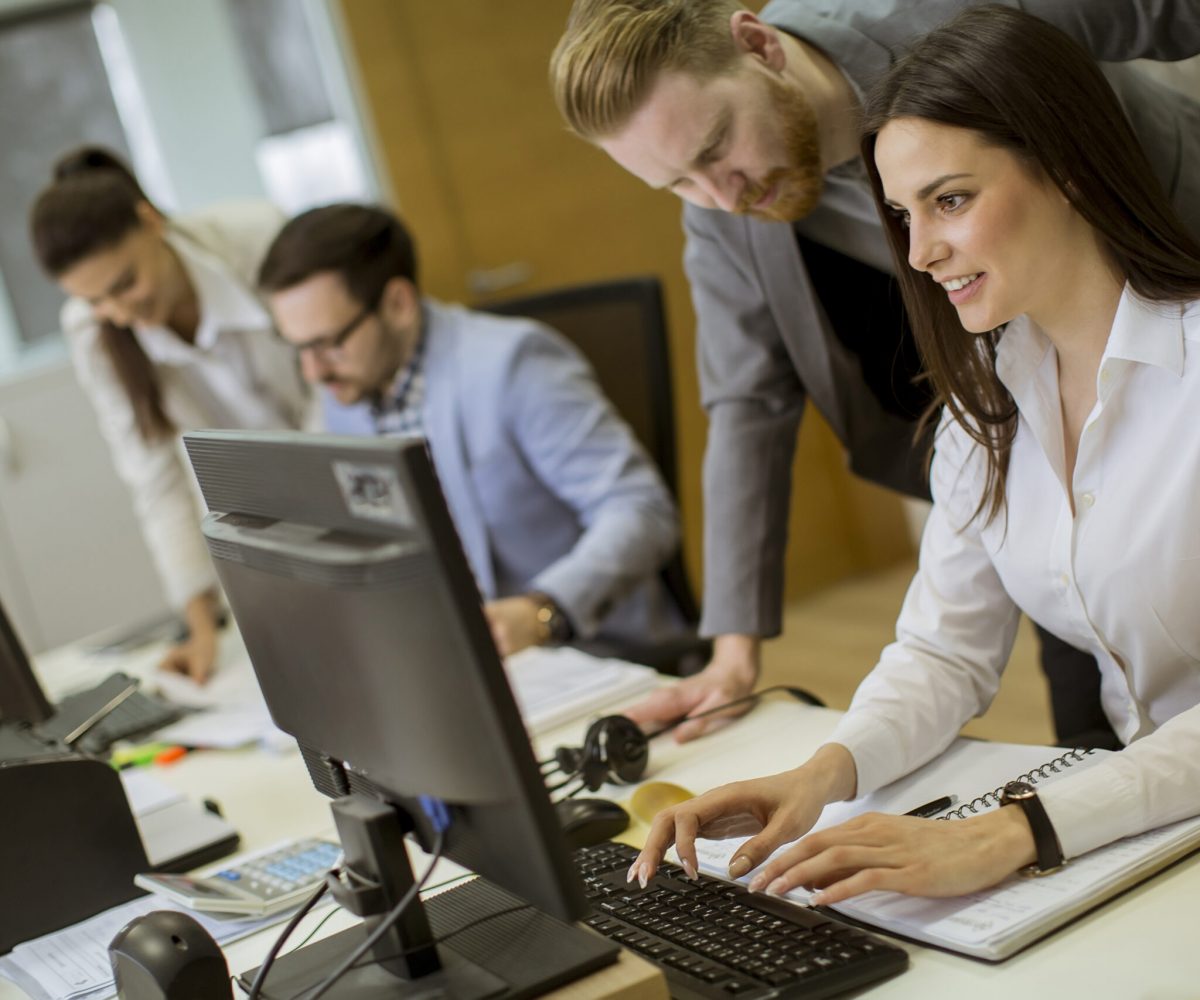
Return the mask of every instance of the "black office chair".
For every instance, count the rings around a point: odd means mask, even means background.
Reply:
[[[570,340],[591,363],[601,388],[656,462],[672,495],[678,497],[674,415],[669,350],[661,284],[655,276],[643,276],[590,283],[487,303],[480,308],[499,314],[530,317],[551,326]],[[711,644],[699,639],[693,632],[699,621],[699,607],[678,550],[660,574],[666,590],[694,634],[664,648],[619,651],[630,659],[645,662],[667,673],[686,673],[705,665],[711,652]]]

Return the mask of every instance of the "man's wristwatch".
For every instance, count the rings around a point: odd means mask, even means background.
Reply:
[[[536,617],[538,624],[538,645],[561,645],[573,638],[574,630],[569,620],[551,596],[540,592],[533,592],[527,595],[536,605]]]
[[[1063,851],[1048,815],[1033,786],[1025,781],[1011,781],[1003,787],[1000,802],[1001,806],[1016,805],[1023,810],[1034,836],[1037,861],[1021,870],[1022,874],[1038,875],[1046,874],[1059,868],[1064,864]]]

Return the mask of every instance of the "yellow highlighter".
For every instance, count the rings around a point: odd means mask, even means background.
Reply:
[[[109,762],[111,766],[119,770],[139,766],[145,766],[153,763],[157,755],[170,748],[172,744],[160,742],[149,743],[113,749]]]

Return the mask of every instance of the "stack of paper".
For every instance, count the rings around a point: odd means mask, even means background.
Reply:
[[[505,669],[528,732],[535,735],[606,708],[616,708],[658,685],[658,675],[650,668],[617,660],[597,658],[570,648],[530,648],[507,658]]]
[[[570,648],[530,648],[509,657],[504,666],[528,732],[535,735],[599,710],[627,703],[658,684],[658,675],[650,668],[612,659],[600,659]],[[270,748],[286,737],[273,725],[247,654],[225,657],[220,670],[203,687],[180,675],[159,674],[153,684],[172,702],[196,711],[154,734],[156,739],[191,747],[232,748],[259,741]]]
[[[239,655],[223,656],[221,667],[206,684],[200,685],[180,674],[160,673],[154,677],[152,684],[171,702],[194,711],[156,733],[154,739],[190,747],[220,749],[231,749],[260,742],[269,748],[292,743],[274,724],[260,690],[247,653],[241,650]]]
[[[261,928],[288,918],[287,913],[265,919],[237,920],[218,920],[203,914],[178,907],[161,897],[150,895],[110,909],[76,925],[18,945],[0,961],[0,973],[21,988],[34,1000],[97,1000],[114,995],[115,985],[107,949],[116,933],[133,919],[154,910],[177,909],[190,915],[206,928],[218,943],[224,944],[245,936]]]

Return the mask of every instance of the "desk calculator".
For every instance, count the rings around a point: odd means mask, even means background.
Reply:
[[[300,839],[246,856],[234,863],[199,876],[147,873],[135,876],[135,884],[189,908],[209,912],[265,917],[297,905],[314,892],[342,855],[338,844],[316,839]]]

